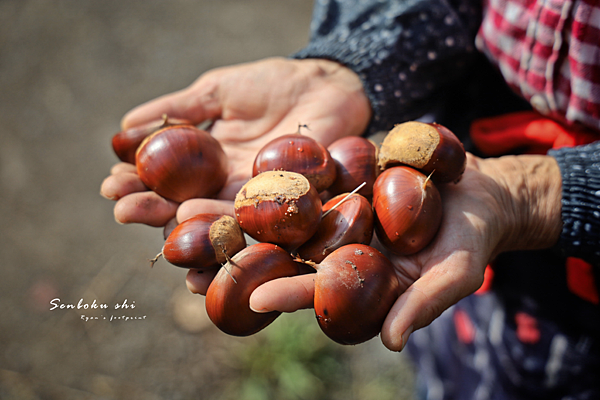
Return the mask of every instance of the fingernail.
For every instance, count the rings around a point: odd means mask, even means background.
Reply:
[[[253,307],[252,303],[256,302],[254,301],[251,298],[248,305],[251,311],[258,313],[266,313],[272,311],[264,307],[259,308]],[[260,302],[259,303],[260,305]]]
[[[193,294],[199,294],[199,293],[196,289],[194,285],[187,281],[186,282],[186,286],[189,291]]]
[[[105,192],[100,191],[100,194],[103,198],[114,201],[119,199],[118,198],[116,195],[114,195],[113,196],[103,193]]]
[[[400,351],[402,351],[405,347],[409,338],[409,337],[413,331],[414,328],[413,325],[412,325],[408,327],[402,335],[401,337],[402,339],[402,347]]]
[[[260,313],[265,313],[270,312],[270,310],[264,309],[265,308],[259,310],[254,308],[251,305],[250,308],[253,312]]]

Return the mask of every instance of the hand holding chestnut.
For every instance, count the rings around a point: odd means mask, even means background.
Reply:
[[[386,183],[387,175],[405,171],[415,183],[403,183],[396,187],[408,189],[414,187],[418,196],[406,204],[409,211],[416,211],[442,219],[437,232],[438,223],[424,222],[433,226],[433,242],[420,245],[417,251],[394,250],[398,255],[390,255],[391,263],[383,256],[376,264],[382,271],[369,275],[367,265],[379,256],[367,246],[357,244],[345,246],[333,252],[315,266],[318,273],[270,280],[257,287],[249,297],[250,309],[259,312],[292,312],[301,308],[314,307],[318,321],[324,332],[334,340],[344,344],[355,344],[369,339],[380,332],[384,345],[393,350],[402,350],[412,331],[428,324],[447,308],[463,297],[473,292],[482,284],[484,268],[490,260],[501,251],[542,247],[551,245],[558,235],[555,223],[561,219],[556,209],[560,195],[556,187],[557,165],[548,157],[488,159],[481,160],[469,155],[465,176],[458,184],[439,184],[441,194],[430,195],[425,192],[431,183],[429,178],[410,168],[395,166],[381,174],[379,185],[395,187],[396,183]],[[519,241],[520,236],[531,231],[530,220],[523,220],[524,211],[537,217],[533,229],[542,223],[544,232],[541,240]],[[198,281],[188,274],[188,286],[195,292]],[[374,203],[382,195],[375,182]],[[431,196],[434,201],[430,210],[424,201]],[[393,207],[385,206],[380,210],[389,210],[392,216],[396,213]],[[530,192],[518,189],[531,184]],[[444,212],[436,214],[435,207],[442,207]],[[376,294],[375,300],[371,303],[369,294]],[[521,161],[526,161],[528,165],[518,168]],[[539,173],[532,177],[529,173],[530,169]],[[424,236],[418,229],[415,237]],[[531,193],[533,197],[523,196],[523,193]],[[375,317],[369,322],[364,316]],[[550,218],[551,223],[543,224]]]
[[[432,243],[423,250],[413,255],[405,256],[390,256],[397,277],[401,285],[407,288],[393,304],[381,329],[381,340],[389,350],[399,351],[403,348],[412,332],[429,324],[445,310],[462,298],[476,291],[483,281],[483,275],[486,265],[502,251],[546,248],[552,246],[556,241],[560,232],[560,172],[554,160],[546,156],[522,156],[483,160],[467,154],[467,165],[462,180],[457,184],[439,185],[443,208],[443,218],[439,230]],[[258,287],[249,298],[252,309],[265,312],[275,310],[290,312],[314,306],[314,276],[302,275],[297,277],[273,280]]]
[[[242,185],[251,178],[253,163],[259,150],[270,141],[284,134],[296,131],[299,123],[307,123],[309,128],[302,131],[303,135],[311,137],[326,146],[339,138],[350,135],[360,135],[366,127],[371,115],[370,105],[357,75],[349,69],[331,61],[314,59],[298,60],[272,58],[256,62],[211,70],[199,77],[197,81],[185,89],[163,96],[135,108],[123,117],[122,129],[140,126],[168,114],[169,119],[184,119],[195,125],[212,120],[210,133],[221,145],[229,161],[228,176],[224,186],[214,197],[219,200],[231,202]],[[162,227],[175,217],[180,204],[148,190],[131,164],[122,163],[116,165],[102,184],[101,193],[105,197],[116,201],[114,211],[115,219],[122,223],[140,223]],[[213,211],[203,201],[185,201],[181,206],[193,209],[195,214]]]

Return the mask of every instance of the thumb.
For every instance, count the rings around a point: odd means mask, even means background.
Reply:
[[[127,129],[131,127],[140,125],[160,118],[165,114],[171,118],[188,119],[192,124],[197,125],[206,120],[218,118],[221,114],[221,103],[219,93],[219,82],[217,78],[213,76],[202,76],[192,85],[184,89],[168,94],[159,97],[155,99],[135,107],[124,116],[121,122],[122,129]]]
[[[443,312],[461,299],[472,293],[480,287],[483,281],[483,273],[477,268],[470,268],[468,263],[457,260],[461,256],[456,254],[450,258],[430,269],[418,279],[400,296],[388,314],[381,331],[381,340],[386,347],[393,351],[399,351],[404,348],[411,333],[428,325]]]
[[[272,311],[289,312],[293,312],[302,309],[313,307],[314,291],[314,273],[296,276],[276,279],[265,283],[254,290],[250,297],[250,308],[256,312],[268,312]]]

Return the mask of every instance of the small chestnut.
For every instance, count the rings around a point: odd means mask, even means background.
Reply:
[[[414,121],[409,121],[395,126],[387,135],[382,142],[379,154],[379,165],[382,170],[399,165],[406,165],[417,169],[427,175],[431,175],[431,179],[438,183],[459,182],[466,167],[466,154],[462,143],[448,128],[436,123],[426,123]]]
[[[163,128],[147,137],[139,147],[136,153],[136,163],[138,175],[146,186],[160,195],[176,202],[181,202],[193,198],[203,198],[215,196],[224,185],[228,176],[228,165],[227,158],[218,141],[205,131],[189,125],[177,125]]]
[[[112,147],[117,156],[121,161],[135,164],[135,154],[137,149],[145,138],[154,132],[165,127],[175,125],[189,125],[190,121],[182,119],[169,118],[165,115],[162,119],[152,121],[145,124],[133,127],[119,132],[112,137]]]
[[[429,244],[438,231],[442,217],[442,201],[438,190],[429,178],[420,172],[410,167],[398,166],[383,171],[376,180],[373,190],[373,205],[375,216],[375,231],[378,239],[386,248],[399,255],[409,255],[417,252]]]
[[[244,235],[236,221],[233,217],[227,215],[211,214],[199,214],[182,222],[171,232],[166,240],[161,253],[164,258],[172,264],[183,268],[206,269],[216,268],[227,261],[227,259],[246,247],[246,241]]]
[[[236,219],[242,230],[257,241],[278,244],[290,252],[305,242],[316,232],[322,213],[322,204],[318,194],[307,178],[298,173],[286,171],[270,171],[261,173],[248,181],[236,195],[234,206]]]
[[[297,249],[297,255],[302,259],[318,263],[322,261],[325,257],[344,245],[353,243],[370,244],[373,234],[373,213],[371,205],[367,199],[361,195],[356,194],[341,194],[331,199],[323,207],[323,216],[316,232],[310,239]]]
[[[340,344],[353,345],[367,341],[380,333],[384,321],[392,306],[401,293],[400,286],[393,264],[379,251],[369,246],[360,244],[349,244],[338,249],[326,257],[321,263],[316,265],[314,308],[318,323],[324,333],[330,338]]]
[[[266,144],[258,153],[255,159],[253,167],[253,177],[265,171],[281,170],[295,172],[302,174],[313,184],[318,192],[323,191],[334,182],[336,175],[336,169],[335,164],[328,150],[322,145],[312,138],[298,133],[294,133],[281,136]]]
[[[379,173],[378,160],[378,148],[376,144],[366,138],[355,136],[349,136],[337,140],[327,147],[336,165],[336,181],[326,190],[332,196],[352,191],[362,183],[366,181],[366,184],[358,193],[370,199],[372,195],[372,187]]]
[[[212,322],[222,331],[232,336],[249,336],[263,329],[276,319],[282,313],[275,311],[264,313],[257,313],[251,310],[249,304],[250,295],[256,288],[267,281],[299,274],[301,264],[295,261],[290,254],[277,245],[266,243],[257,243],[242,250],[238,253],[220,269],[208,288],[205,302],[207,313]]]

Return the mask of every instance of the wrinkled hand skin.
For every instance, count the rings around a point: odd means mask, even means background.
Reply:
[[[428,325],[445,310],[462,298],[476,291],[482,284],[485,267],[495,256],[504,251],[548,248],[557,242],[562,223],[560,217],[561,180],[558,165],[550,156],[515,156],[482,160],[468,154],[468,165],[462,180],[457,184],[446,184],[439,187],[443,198],[444,215],[440,230],[432,243],[419,253],[407,257],[389,256],[396,267],[396,272],[402,286],[409,287],[397,300],[385,320],[380,337],[386,347],[394,351],[400,351],[405,346],[411,332]],[[314,283],[311,274],[269,282],[256,289],[251,296],[251,308],[262,312],[277,310],[288,312],[311,307],[314,293]],[[193,289],[196,281],[188,279],[188,285]]]
[[[165,113],[168,117],[188,119],[195,124],[212,121],[210,132],[221,144],[229,160],[229,179],[216,200],[222,201],[191,200],[180,204],[167,200],[148,190],[139,179],[133,166],[122,163],[115,165],[101,187],[101,195],[115,201],[114,214],[118,223],[140,223],[158,227],[164,226],[175,217],[180,221],[199,212],[214,212],[231,209],[230,202],[241,187],[251,176],[253,163],[257,153],[266,143],[281,135],[297,132],[300,125],[307,125],[301,132],[316,139],[326,146],[345,135],[362,135],[371,117],[371,109],[358,76],[350,70],[332,61],[320,60],[294,60],[279,58],[272,58],[256,62],[212,70],[204,74],[188,88],[161,97],[139,106],[126,114],[122,121],[122,130],[162,117]]]

